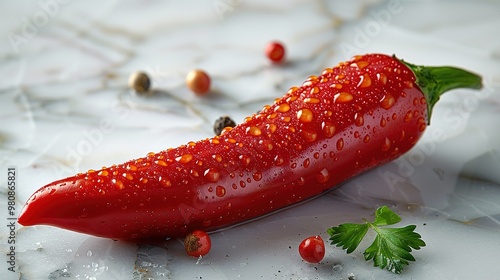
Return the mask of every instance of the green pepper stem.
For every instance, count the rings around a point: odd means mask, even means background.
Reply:
[[[412,64],[398,59],[401,62],[407,66],[414,74],[416,78],[416,84],[420,87],[426,99],[428,112],[427,123],[430,124],[432,110],[442,94],[450,90],[459,88],[480,89],[482,88],[482,80],[481,76],[459,68],[447,66],[421,66]]]

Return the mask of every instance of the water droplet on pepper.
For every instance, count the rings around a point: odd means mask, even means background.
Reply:
[[[212,154],[212,158],[216,160],[217,162],[221,162],[222,160],[222,156],[217,154],[213,155]]]
[[[317,134],[318,133],[314,132],[303,130],[302,133],[302,135],[307,142],[314,142],[317,138]]]
[[[325,168],[323,168],[316,177],[317,181],[321,183],[326,183],[330,178],[330,176],[328,170]]]
[[[394,106],[394,102],[395,104],[395,99],[393,95],[389,93],[387,93],[380,101],[380,106],[383,108],[387,110]]]
[[[386,137],[381,147],[382,151],[384,151],[384,152],[389,150],[391,146],[391,142],[390,139],[389,139]]]
[[[387,78],[386,74],[382,73],[377,73],[377,75],[376,75],[379,82],[383,85],[385,85],[387,82]]]
[[[347,92],[341,92],[334,95],[334,102],[337,103],[346,103],[351,101],[352,99],[353,101],[353,95]]]
[[[212,182],[217,182],[219,180],[220,176],[220,174],[218,170],[214,168],[208,168],[204,173],[205,178],[209,181]]]
[[[411,121],[412,117],[413,119],[413,113],[411,110],[407,112],[404,118],[404,122],[408,122]]]
[[[170,180],[167,179],[163,179],[160,181],[163,186],[166,187],[170,187],[172,185],[170,181]]]
[[[137,171],[137,167],[135,165],[129,164],[127,167],[127,169],[133,171]]]
[[[387,126],[386,125],[386,121],[384,117],[382,117],[380,122],[380,126],[383,127]]]
[[[226,189],[222,186],[220,186],[220,185],[216,187],[216,195],[219,197],[223,197],[226,193]]]
[[[362,88],[366,88],[371,86],[371,79],[369,75],[365,73],[364,75],[360,76],[360,80],[357,86],[357,87]]]
[[[306,108],[302,109],[300,109],[297,113],[297,118],[298,118],[300,122],[307,123],[308,123],[312,122],[313,118],[313,114],[312,111]]]
[[[273,143],[269,140],[260,140],[259,143],[263,148],[263,149],[268,151],[272,150],[274,146],[273,147]]]
[[[274,162],[276,166],[280,166],[284,164],[284,160],[282,156],[280,155],[276,155],[274,159]]]
[[[356,64],[359,69],[363,69],[364,68],[370,64],[368,61],[360,60],[362,61],[357,61]]]
[[[356,113],[354,118],[354,122],[356,126],[362,126],[364,123],[364,117],[360,114]]]
[[[310,160],[309,159],[305,159],[303,163],[303,167],[306,168],[308,168],[310,165]]]
[[[311,104],[315,104],[320,103],[320,99],[312,97],[307,97],[309,98],[305,98],[303,102],[306,103]]]
[[[250,156],[246,155],[240,155],[239,158],[245,166],[249,165],[251,161],[251,160]]]
[[[274,123],[269,123],[271,124],[267,124],[266,127],[269,131],[270,133],[274,133],[276,131],[277,127]]]
[[[275,111],[284,113],[289,111],[290,109],[290,105],[287,103],[283,103],[281,104],[277,107],[276,107]]]
[[[191,161],[193,157],[191,154],[185,154],[181,156],[176,158],[176,162],[177,161],[181,163],[187,163]]]
[[[262,178],[262,174],[260,172],[256,172],[251,176],[253,177],[255,181],[260,181]]]
[[[343,149],[344,145],[344,143],[343,138],[339,138],[341,139],[338,139],[336,146],[339,151]]]
[[[246,133],[254,136],[258,136],[261,135],[261,131],[260,128],[259,128],[255,126],[251,126],[246,128]]]
[[[325,137],[330,138],[334,136],[336,129],[335,125],[333,123],[329,122],[322,122],[321,127],[322,125],[323,134],[324,132]]]
[[[121,190],[125,188],[124,183],[119,180],[113,179],[112,181],[115,185],[118,190]]]
[[[318,87],[314,87],[310,90],[310,94],[315,94],[319,92],[319,88]]]

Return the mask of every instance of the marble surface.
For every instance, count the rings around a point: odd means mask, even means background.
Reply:
[[[434,110],[432,124],[416,147],[402,158],[353,179],[326,195],[259,220],[212,234],[213,250],[201,261],[185,256],[180,239],[153,246],[112,241],[45,226],[23,227],[17,224],[13,233],[5,225],[0,228],[1,258],[0,279],[496,279],[500,273],[500,129],[500,36],[500,2],[492,0],[472,1],[386,1],[368,0],[346,1],[253,1],[231,0],[189,1],[40,1],[2,1],[0,56],[0,218],[8,224],[7,167],[17,167],[16,214],[34,190],[45,184],[81,171],[121,162],[212,135],[212,123],[219,116],[228,114],[238,122],[307,78],[358,53],[379,52],[397,55],[416,64],[460,66],[482,74],[485,85],[482,91],[456,90],[445,95]],[[385,203],[402,215],[404,224],[415,224],[428,245],[414,254],[416,260],[398,276],[364,262],[360,248],[349,256],[337,247],[328,246],[325,260],[313,266],[300,260],[296,246],[307,236],[320,234],[326,239],[326,227],[371,216],[375,208]],[[213,90],[209,96],[199,98],[186,89],[183,78],[193,68],[205,68],[213,78]],[[152,96],[137,96],[127,89],[128,74],[136,70],[145,70],[152,78],[154,90]],[[263,47],[271,40],[283,41],[288,51],[286,65],[271,65],[263,55]],[[15,272],[9,271],[8,256],[10,235],[15,239]],[[102,122],[111,123],[110,129],[99,129]]]

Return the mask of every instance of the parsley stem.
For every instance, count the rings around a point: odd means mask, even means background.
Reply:
[[[380,232],[379,227],[373,223],[369,222],[366,219],[365,221],[371,229],[372,228],[379,236]]]

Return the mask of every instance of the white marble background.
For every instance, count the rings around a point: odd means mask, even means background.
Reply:
[[[385,1],[369,0],[347,1],[264,1],[234,0],[186,1],[96,1],[42,0],[38,1],[1,1],[0,56],[0,223],[7,223],[6,169],[13,166],[17,168],[16,210],[17,214],[30,194],[46,183],[89,169],[120,162],[212,135],[212,123],[219,116],[228,114],[238,122],[307,78],[358,53],[379,52],[397,55],[416,64],[462,66],[484,76],[485,87],[482,91],[458,90],[446,94],[435,108],[431,124],[420,144],[402,159],[351,180],[340,188],[317,199],[254,222],[213,234],[213,250],[200,262],[186,256],[179,240],[171,240],[158,246],[137,245],[93,237],[44,226],[16,228],[16,273],[7,270],[9,232],[6,226],[0,228],[1,259],[0,279],[346,279],[350,276],[356,279],[496,279],[500,273],[500,135],[498,122],[500,115],[500,2],[493,0],[471,1]],[[302,262],[296,248],[302,239],[319,233],[326,239],[326,227],[371,216],[375,208],[384,204],[390,205],[402,215],[404,224],[416,224],[428,246],[414,253],[417,261],[406,267],[402,275],[394,275],[364,262],[360,248],[351,255],[329,245],[323,263],[312,265]],[[199,98],[187,90],[183,78],[193,68],[204,68],[213,77],[213,90],[209,96]],[[153,80],[153,95],[145,97],[133,95],[127,87],[128,74],[136,70],[148,71]],[[287,64],[271,66],[263,54],[265,43],[279,39],[288,47]],[[386,180],[388,171],[400,177],[396,182]],[[112,124],[110,129],[102,129],[102,123]]]

